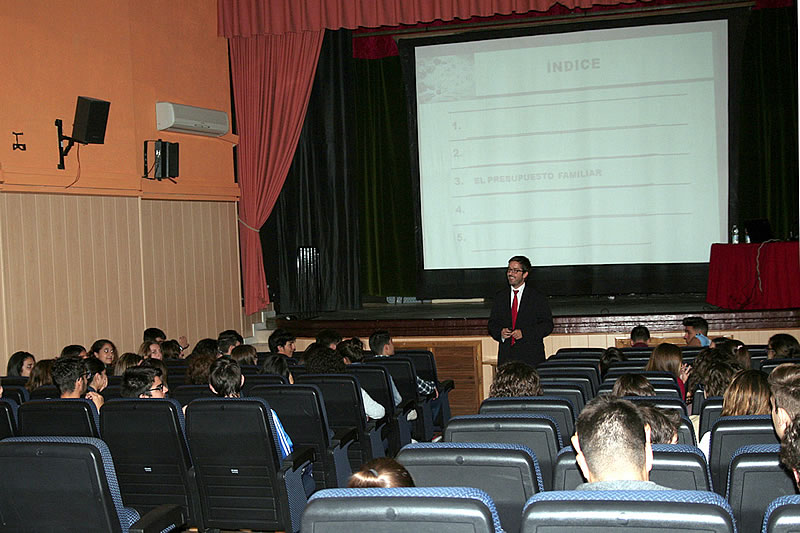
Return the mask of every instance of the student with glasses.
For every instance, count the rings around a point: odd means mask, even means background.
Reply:
[[[162,372],[159,368],[148,366],[138,366],[127,369],[123,375],[122,379],[120,395],[124,398],[157,399],[161,399],[165,398],[169,390],[162,380]]]
[[[98,410],[102,407],[104,400],[103,396],[97,392],[87,392],[89,379],[93,375],[88,369],[84,359],[77,357],[60,357],[53,363],[52,374],[53,380],[58,390],[61,398],[85,398],[90,400],[94,403]]]

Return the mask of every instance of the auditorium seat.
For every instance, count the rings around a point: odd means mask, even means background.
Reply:
[[[504,530],[493,501],[485,492],[472,488],[434,487],[398,488],[330,489],[320,491],[311,496],[302,518],[302,530],[317,533],[339,533],[343,531],[357,532],[406,533],[412,532],[431,533],[448,531],[478,533],[502,533]]]
[[[449,392],[455,388],[455,382],[451,379],[439,380],[438,372],[435,358],[432,352],[428,350],[396,350],[395,356],[407,357],[413,361],[415,369],[421,378],[436,383],[439,394],[438,398],[434,401],[439,402],[440,406],[438,415],[434,421],[434,429],[441,431],[451,417],[451,410],[449,400]]]
[[[595,533],[627,531],[641,533],[658,530],[679,533],[701,532],[708,533],[732,533],[736,531],[734,519],[729,506],[723,498],[713,492],[676,490],[670,491],[561,491],[545,492],[534,495],[526,505],[523,517],[522,533],[537,533],[559,531],[582,531]]]
[[[759,369],[766,374],[770,374],[774,368],[782,364],[800,364],[800,358],[787,358],[779,359],[767,359],[762,362]]]
[[[32,400],[47,399],[57,399],[61,397],[59,391],[55,385],[44,385],[37,388],[30,392],[29,398]],[[5,398],[5,391],[4,396]]]
[[[800,522],[800,495],[789,495],[780,497],[774,500],[767,508],[762,525],[762,533],[797,533]]]
[[[743,446],[754,444],[777,444],[778,440],[773,428],[771,415],[748,415],[746,416],[738,416],[720,417],[713,426],[711,434],[709,465],[711,470],[714,490],[720,494],[725,494],[729,466],[734,452]]]
[[[2,399],[13,400],[18,406],[30,399],[30,395],[28,391],[25,387],[16,385],[11,385],[7,386],[3,386]]]
[[[540,377],[545,378],[551,377],[570,378],[584,378],[589,380],[590,386],[590,394],[594,397],[597,393],[600,384],[599,373],[599,369],[592,366],[586,366],[578,364],[565,366],[555,364],[548,366],[539,366],[536,370]]]
[[[583,388],[579,383],[562,382],[556,381],[545,381],[543,378],[540,382],[544,395],[559,397],[569,400],[572,404],[576,415],[580,413],[585,405],[587,399],[584,395]]]
[[[244,385],[242,389],[242,396],[250,396],[250,392],[253,387],[261,385],[281,385],[288,384],[288,381],[281,376],[276,374],[255,374],[246,376]]]
[[[580,357],[595,358],[599,361],[605,349],[603,348],[571,348],[561,348],[549,359],[556,358],[563,358]]]
[[[634,360],[618,361],[614,361],[609,365],[609,369],[603,377],[604,379],[610,376],[609,374],[613,375],[630,374],[638,374],[644,372],[648,359],[632,359]]]
[[[740,531],[756,531],[761,526],[766,509],[773,500],[781,496],[794,495],[796,490],[793,474],[784,468],[779,459],[780,444],[748,445],[738,449],[731,458],[726,496],[731,506]]]
[[[550,396],[536,396],[532,397],[522,397],[488,398],[481,403],[479,414],[508,413],[519,413],[542,414],[550,416],[556,421],[560,434],[564,436],[570,436],[574,433],[576,416],[574,408],[569,399]]]
[[[631,401],[637,404],[642,403],[663,409],[671,409],[678,410],[682,416],[687,416],[688,410],[685,403],[680,398],[676,398],[673,396],[625,396],[624,399]]]
[[[721,414],[723,403],[723,397],[719,396],[714,397],[704,398],[700,412],[700,433],[698,437],[701,438],[706,432],[710,431],[714,424]]]
[[[19,386],[24,387],[28,381],[28,377],[20,376],[4,376],[0,378],[0,383],[3,387],[10,386]]]
[[[410,473],[417,487],[473,487],[484,491],[492,498],[506,531],[518,531],[524,503],[534,494],[542,491],[542,477],[536,457],[529,448],[517,444],[440,442],[411,444],[403,448],[396,458]]]
[[[18,407],[15,401],[0,399],[0,440],[8,437],[12,437],[16,435],[17,419],[17,413]]]
[[[51,436],[100,437],[99,428],[99,414],[95,405],[91,400],[82,399],[65,399],[31,400],[23,404],[18,411],[18,435],[23,436]]]
[[[194,399],[215,397],[208,385],[190,385],[181,385],[177,387],[169,389],[168,396],[178,401],[183,406],[189,405]]]

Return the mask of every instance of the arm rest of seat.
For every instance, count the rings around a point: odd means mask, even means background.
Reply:
[[[284,458],[281,465],[283,470],[284,469],[298,470],[306,465],[314,462],[315,458],[315,449],[311,446],[295,446],[293,452]]]
[[[455,384],[453,380],[449,379],[448,380],[440,381],[438,384],[438,388],[440,392],[441,393],[439,394],[448,392],[454,389],[455,388]]]
[[[357,436],[357,428],[353,427],[339,429],[333,436],[331,444],[335,447],[344,447],[348,444],[356,440]]]
[[[129,533],[159,533],[172,526],[177,530],[187,523],[188,518],[183,511],[182,507],[172,504],[163,504],[153,509],[142,517],[129,528]]]
[[[398,417],[401,414],[406,414],[412,411],[416,408],[416,402],[412,399],[408,399],[410,400],[405,400],[398,405],[395,412]]]

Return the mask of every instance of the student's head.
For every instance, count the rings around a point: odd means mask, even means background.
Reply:
[[[767,376],[758,370],[741,370],[735,374],[724,394],[721,416],[758,415],[770,414],[771,410],[770,398],[771,394]]]
[[[618,361],[626,361],[627,357],[622,351],[615,347],[609,347],[601,353],[600,363],[601,375],[605,375],[608,371],[612,363]]]
[[[706,368],[704,383],[704,391],[705,397],[723,396],[737,371],[740,370],[734,363],[726,358],[711,359]]]
[[[572,439],[572,445],[576,452],[578,465],[589,482],[612,480],[647,480],[652,463],[652,452],[650,440],[650,428],[645,423],[638,409],[632,402],[609,395],[600,395],[588,403],[578,417],[576,424],[576,432]]]
[[[271,353],[265,357],[259,371],[260,374],[276,374],[281,376],[290,381],[290,368],[285,356],[275,353]]]
[[[62,397],[66,395],[81,396],[86,393],[88,373],[85,360],[79,357],[60,357],[53,363],[52,373],[53,381]]]
[[[767,356],[771,359],[776,358],[800,358],[800,345],[795,337],[791,335],[782,333],[773,335],[768,342]]]
[[[678,443],[678,435],[681,419],[680,412],[676,409],[664,409],[649,405],[641,405],[636,403],[645,422],[650,428],[651,440],[651,444],[674,444]]]
[[[369,347],[375,355],[394,355],[395,352],[391,337],[388,331],[384,330],[379,330],[372,333],[369,338]]]
[[[315,338],[315,342],[317,343],[335,350],[338,343],[342,341],[342,337],[341,334],[334,330],[330,329],[324,329],[319,332]]]
[[[708,323],[704,318],[696,316],[690,316],[684,318],[682,322],[684,329],[684,338],[689,345],[700,345],[699,340],[693,341],[698,333],[707,336],[708,332]]]
[[[312,343],[306,351],[305,356],[305,365],[308,372],[318,374],[325,374],[346,373],[346,365],[341,356],[335,351],[327,346],[316,343]]]
[[[137,366],[129,368],[125,371],[122,377],[120,394],[124,398],[140,398],[144,399],[149,398],[164,398],[168,392],[168,388],[162,381],[162,374],[160,369],[152,366]]]
[[[35,364],[35,357],[30,353],[23,351],[19,351],[12,354],[7,365],[7,376],[12,376],[29,377]]]
[[[628,396],[656,396],[653,385],[641,374],[623,374],[616,380],[612,390],[612,395],[619,397]]]
[[[211,365],[209,371],[209,385],[212,392],[216,395],[221,397],[234,398],[240,397],[241,389],[244,384],[244,377],[242,374],[240,365],[234,360],[228,357],[224,356],[215,360]]]
[[[348,482],[347,488],[381,488],[412,487],[416,486],[409,472],[399,463],[395,460],[387,457],[382,458],[374,459],[366,463],[356,472],[354,472]]]
[[[270,352],[275,353],[279,353],[288,357],[292,357],[296,349],[296,337],[283,328],[278,328],[269,336],[268,343]]]
[[[215,358],[219,355],[218,343],[216,339],[206,338],[197,342],[194,347],[191,355],[209,355]]]
[[[95,357],[89,357],[84,360],[86,364],[88,374],[87,383],[94,391],[101,392],[105,389],[108,384],[107,367],[102,361]]]
[[[768,378],[771,391],[771,411],[774,427],[778,436],[782,437],[791,421],[800,414],[800,364],[784,363],[773,369]]]
[[[66,345],[62,350],[59,357],[78,357],[83,358],[87,357],[88,353],[84,347],[80,345]]]
[[[235,347],[241,344],[237,333],[236,335],[223,332],[220,335],[217,340],[219,353],[225,355],[230,355],[231,352]]]
[[[336,348],[337,353],[345,360],[346,364],[354,363],[358,363],[364,360],[363,344],[361,343],[360,339],[353,337],[353,338],[344,340],[339,343]]]
[[[162,329],[156,328],[148,328],[144,330],[143,337],[143,342],[160,342],[166,340],[166,335]]]
[[[53,384],[52,373],[52,368],[56,359],[42,359],[35,363],[25,387],[30,392],[41,386]]]
[[[183,350],[178,341],[173,339],[164,341],[160,345],[163,359],[168,359],[173,360],[180,359]]]
[[[534,367],[520,361],[511,361],[500,366],[490,387],[490,397],[514,397],[537,396],[543,395],[539,376]]]
[[[209,370],[212,364],[217,358],[216,352],[214,355],[205,353],[193,355],[189,360],[186,371],[186,379],[189,384],[204,385],[209,383]]]
[[[144,342],[141,344],[137,353],[145,359],[153,358],[158,359],[163,359],[163,356],[159,342],[151,341],[153,342]]]
[[[792,471],[797,486],[800,488],[800,416],[797,416],[788,424],[785,432],[781,437],[780,459],[786,468]]]
[[[657,371],[668,372],[678,379],[682,363],[682,353],[680,348],[676,345],[669,343],[662,343],[655,347],[645,368],[645,371]]]
[[[142,362],[145,359],[136,353],[128,352],[121,355],[115,363],[113,367],[113,376],[122,376],[127,369],[132,367],[139,366]]]
[[[715,348],[725,355],[724,356],[738,364],[743,369],[751,369],[751,363],[749,351],[743,342],[734,339],[722,338],[718,338],[713,341],[711,346]]]
[[[231,358],[236,361],[241,365],[257,365],[257,351],[254,345],[250,345],[242,344],[235,347],[231,352]]]
[[[89,350],[88,355],[96,358],[103,362],[105,365],[109,366],[114,364],[118,357],[117,349],[113,342],[107,339],[99,339],[92,344]]]
[[[649,342],[650,338],[650,334],[649,330],[646,326],[642,325],[638,325],[631,329],[630,338],[632,344],[639,343],[645,343]]]
[[[237,340],[238,344],[244,344],[244,339],[241,334],[237,331],[233,329],[228,329],[220,332],[218,336],[218,340],[223,337],[233,337]]]

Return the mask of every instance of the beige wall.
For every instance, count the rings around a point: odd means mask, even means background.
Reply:
[[[30,351],[39,358],[56,356],[64,345],[75,343],[87,346],[98,338],[107,337],[116,343],[120,351],[136,351],[145,326],[161,327],[171,338],[186,334],[192,342],[231,327],[241,331],[242,319],[235,203],[142,200],[138,198],[122,198],[10,193],[0,193],[0,362],[3,374],[9,355],[18,350]]]

